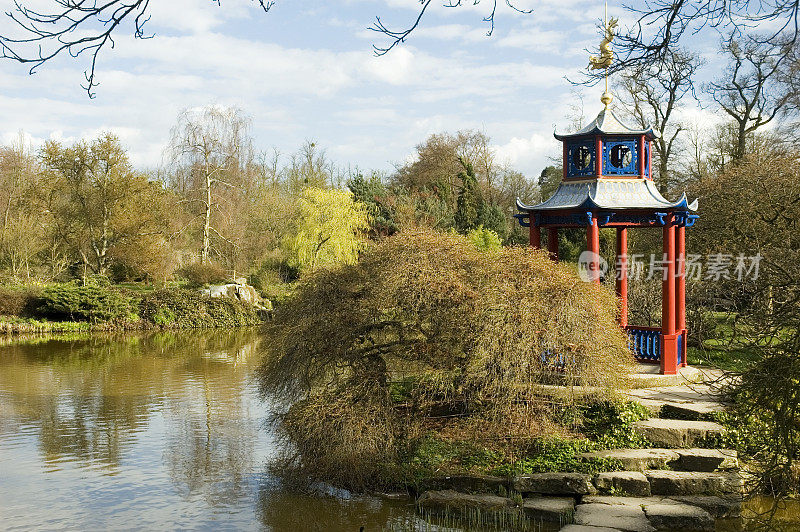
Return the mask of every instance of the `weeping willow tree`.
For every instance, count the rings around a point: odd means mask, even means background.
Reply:
[[[310,187],[301,191],[298,208],[298,220],[295,232],[285,240],[284,245],[291,265],[302,271],[312,271],[324,265],[337,264],[354,264],[359,254],[367,245],[366,233],[370,227],[370,218],[366,204],[355,201],[351,192],[344,190],[324,189]]]
[[[568,267],[552,263],[545,253],[523,248],[506,248],[485,253],[459,234],[399,233],[364,252],[357,263],[334,269],[320,269],[301,282],[295,297],[277,310],[265,363],[260,374],[262,389],[280,409],[274,421],[288,446],[279,470],[297,472],[310,479],[331,482],[354,490],[382,483],[384,474],[403,461],[403,454],[430,431],[472,441],[519,445],[537,436],[565,433],[549,401],[542,399],[542,385],[552,383],[593,385],[608,389],[620,386],[632,363],[625,334],[616,324],[616,297],[604,288],[580,280]]]

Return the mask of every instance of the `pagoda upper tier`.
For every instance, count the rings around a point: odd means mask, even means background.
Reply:
[[[630,127],[617,118],[610,109],[606,106],[589,125],[574,133],[553,135],[563,143],[563,176],[561,184],[552,197],[537,205],[526,205],[517,199],[517,206],[521,212],[605,210],[610,211],[631,210],[666,211],[696,211],[697,201],[690,204],[684,194],[679,200],[674,202],[664,198],[652,180],[651,172],[652,160],[652,141],[660,136],[652,128],[638,129]]]

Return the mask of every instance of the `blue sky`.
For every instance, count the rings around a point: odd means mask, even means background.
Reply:
[[[499,158],[533,178],[560,149],[552,136],[553,128],[566,128],[574,106],[582,100],[587,117],[600,111],[599,88],[574,89],[564,77],[576,77],[587,63],[586,47],[594,48],[599,41],[596,25],[603,15],[603,2],[578,0],[516,0],[519,7],[536,7],[533,15],[516,14],[499,1],[494,35],[486,37],[487,24],[482,21],[490,2],[454,9],[435,6],[409,41],[383,57],[373,57],[371,43],[381,43],[381,35],[365,30],[379,14],[388,26],[404,27],[418,12],[418,0],[342,0],[335,2],[279,0],[267,15],[249,0],[222,0],[221,8],[209,0],[162,0],[153,2],[150,30],[157,36],[150,40],[134,40],[129,31],[118,34],[115,49],[101,51],[96,99],[90,100],[80,86],[88,58],[59,60],[29,77],[23,65],[0,61],[0,132],[7,143],[23,130],[35,147],[50,137],[69,142],[110,130],[119,135],[139,167],[159,166],[171,127],[181,109],[212,104],[237,106],[253,118],[252,132],[259,149],[276,148],[287,156],[307,140],[315,140],[337,164],[388,171],[411,156],[415,146],[432,133],[470,128],[482,130],[493,139]],[[686,44],[713,58],[714,39]],[[609,14],[632,19],[619,5],[610,4]],[[1,21],[0,29],[8,29],[8,21]]]

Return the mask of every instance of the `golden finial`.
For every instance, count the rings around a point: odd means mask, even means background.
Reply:
[[[618,26],[618,19],[614,18],[608,19],[607,10],[607,3],[606,1],[603,27],[604,29],[604,37],[599,46],[600,52],[599,56],[590,56],[589,61],[588,69],[593,70],[602,68],[606,70],[605,81],[606,86],[605,91],[601,97],[601,101],[607,108],[613,99],[613,97],[608,90],[608,69],[612,64],[614,57],[611,44],[615,35],[615,31]]]

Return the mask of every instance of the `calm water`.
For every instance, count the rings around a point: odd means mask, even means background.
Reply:
[[[265,424],[267,406],[259,399],[253,373],[259,362],[259,334],[255,331],[183,333],[179,332],[80,339],[30,339],[12,344],[0,338],[0,526],[4,529],[131,529],[213,528],[291,530],[378,530],[408,521],[413,513],[405,502],[385,502],[378,499],[299,495],[282,491],[266,471],[266,463],[277,449]]]

